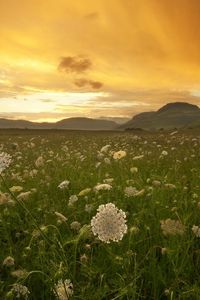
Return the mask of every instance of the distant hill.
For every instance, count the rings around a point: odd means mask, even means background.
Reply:
[[[81,117],[77,118],[72,118],[64,119],[55,123],[55,128],[62,129],[75,129],[80,130],[78,129],[85,130],[111,130],[116,129],[118,125],[113,121],[98,119],[86,118]]]
[[[174,103],[169,103],[164,106],[155,112],[147,112],[141,113],[135,116],[129,121],[119,127],[119,129],[130,129],[139,128],[149,130],[167,129],[180,128],[191,128],[195,127],[200,126],[200,110],[198,106],[183,102],[176,102]]]
[[[42,123],[32,122],[24,120],[15,120],[0,118],[0,128],[5,129],[11,128],[26,129],[62,129],[83,130],[113,130],[117,128],[118,124],[113,121],[88,118],[72,118],[64,119],[55,123]]]

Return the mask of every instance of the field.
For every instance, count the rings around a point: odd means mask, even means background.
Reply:
[[[191,131],[185,132],[152,133],[116,132],[94,132],[6,130],[0,132],[0,140],[1,152],[10,154],[12,158],[10,165],[1,173],[0,192],[0,299],[48,299],[62,299],[96,300],[117,299],[129,300],[145,299],[196,300],[200,299],[200,227],[200,163],[200,133]],[[122,233],[121,239],[108,243],[92,231],[91,220],[96,215],[99,205],[111,203],[124,212],[127,226]],[[112,214],[107,231],[114,230],[110,224],[114,218]]]

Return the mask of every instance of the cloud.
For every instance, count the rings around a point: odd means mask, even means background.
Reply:
[[[74,82],[75,85],[80,88],[87,87],[89,86],[90,87],[94,89],[98,89],[102,88],[103,84],[102,82],[91,80],[86,79],[82,78],[78,78],[80,79],[76,79]]]
[[[91,68],[92,64],[92,63],[90,60],[90,59],[77,56],[69,56],[65,57],[62,57],[60,62],[58,66],[58,70],[63,71],[67,73],[75,72],[76,73],[81,73]]]

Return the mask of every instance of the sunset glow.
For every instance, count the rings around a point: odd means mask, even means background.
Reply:
[[[0,46],[0,100],[1,105],[0,116],[8,118],[19,118],[38,121],[54,121],[64,118],[77,116],[96,117],[131,117],[135,114],[144,111],[157,109],[165,103],[175,101],[184,101],[200,105],[200,30],[199,23],[200,1],[196,0],[150,0],[99,0],[71,1],[67,0],[49,1],[2,0],[0,4],[0,33],[1,37]]]

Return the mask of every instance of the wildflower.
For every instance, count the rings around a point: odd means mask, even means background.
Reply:
[[[82,263],[84,264],[88,262],[88,256],[86,254],[82,254],[80,257],[81,264]]]
[[[161,224],[161,228],[162,230],[164,235],[174,235],[178,234],[180,235],[184,234],[185,228],[185,226],[178,220],[173,220],[169,218],[165,220],[161,220],[160,222]]]
[[[126,214],[122,210],[117,208],[113,203],[109,203],[104,205],[100,205],[98,209],[97,210],[97,215],[92,218],[91,223],[92,231],[94,235],[97,235],[100,240],[106,243],[110,243],[110,241],[114,241],[117,242],[121,240],[127,231],[126,218]]]
[[[91,212],[93,209],[93,205],[91,204],[86,204],[85,207],[85,211],[89,213],[91,213]]]
[[[79,201],[78,200],[78,197],[75,195],[71,195],[69,199],[68,206],[73,206],[75,202]]]
[[[137,190],[135,187],[129,186],[125,188],[124,191],[126,197],[131,197],[136,195],[138,191]]]
[[[78,196],[84,196],[88,194],[91,190],[91,188],[85,188],[87,189],[83,189],[83,190],[79,192]]]
[[[103,180],[104,183],[111,184],[114,180],[114,178],[107,178]]]
[[[139,228],[137,226],[133,226],[130,228],[130,232],[133,234],[137,234],[139,232]]]
[[[0,191],[0,205],[7,204],[8,204],[11,199],[10,200],[10,195],[9,195],[6,193],[1,193]]]
[[[194,226],[193,224],[192,231],[196,237],[200,237],[200,227],[195,225]]]
[[[19,269],[12,271],[11,274],[13,277],[18,278],[23,278],[28,275],[28,272],[26,270],[20,269]]]
[[[26,200],[27,200],[31,194],[31,191],[27,191],[29,192],[24,192],[20,193],[17,197],[18,200],[23,200],[21,201]]]
[[[138,192],[134,195],[137,196],[140,197],[138,196],[143,196],[145,192],[145,189],[141,189],[143,190],[137,191]]]
[[[28,294],[29,296],[30,292],[26,286],[22,285],[17,283],[18,284],[14,284],[11,291],[12,291],[12,293],[16,296],[14,297],[19,298],[23,297],[24,299],[28,299]]]
[[[144,189],[143,189],[139,191],[135,188],[135,187],[129,186],[125,188],[124,192],[126,197],[133,197],[140,196],[144,195],[145,191]]]
[[[163,150],[161,154],[163,156],[167,156],[168,154],[168,152],[164,150]]]
[[[77,221],[75,221],[71,223],[70,226],[71,229],[77,231],[79,231],[81,227],[81,224]]]
[[[36,167],[38,168],[44,166],[44,160],[42,156],[40,156],[40,158],[39,156],[35,162]]]
[[[10,266],[14,266],[15,262],[13,257],[9,256],[5,258],[3,262],[3,266],[10,267]]]
[[[62,214],[56,211],[55,214],[58,218],[60,220],[58,221],[65,222],[67,221],[67,218]]]
[[[121,151],[114,152],[113,157],[115,160],[119,160],[127,155],[126,151],[120,150]]]
[[[95,165],[96,169],[97,167],[98,169],[101,164],[101,162],[97,162]]]
[[[133,157],[134,162],[136,160],[140,160],[145,156],[143,155],[140,155]]]
[[[167,248],[163,247],[162,249],[161,247],[161,254],[164,255],[167,253]]]
[[[164,184],[165,187],[169,189],[176,189],[176,186],[175,185],[170,183],[168,183]]]
[[[15,193],[20,192],[23,190],[23,187],[19,186],[12,186],[10,189],[11,192],[13,193],[17,192]]]
[[[112,188],[113,187],[109,184],[105,183],[101,184],[97,184],[94,188],[95,191],[106,190],[111,190]]]
[[[112,146],[108,144],[108,145],[103,146],[100,151],[101,152],[106,153],[109,149],[109,148]]]
[[[111,162],[109,158],[105,157],[104,160],[105,164],[111,164]]]
[[[0,153],[0,176],[2,172],[8,167],[9,167],[9,166],[11,162],[11,156],[7,153],[4,152]]]
[[[136,167],[131,167],[130,170],[131,173],[134,174],[138,172],[138,168]]]
[[[153,180],[152,185],[155,187],[160,187],[161,186],[161,182],[157,180]]]
[[[68,300],[71,295],[72,297],[73,293],[73,285],[69,279],[64,280],[66,281],[59,280],[56,286],[55,287],[56,293],[58,297],[59,300]]]
[[[70,182],[67,180],[66,180],[62,182],[57,186],[59,187],[57,188],[64,189],[68,188]]]

